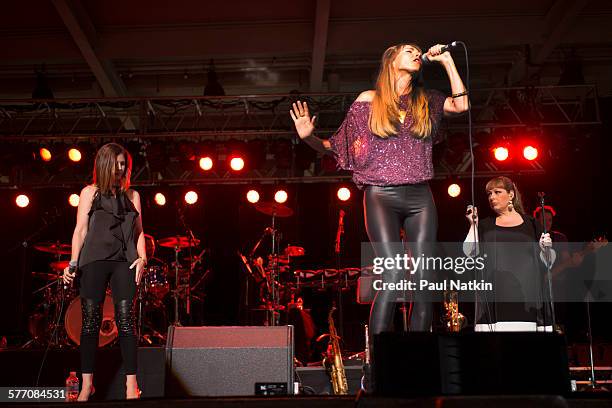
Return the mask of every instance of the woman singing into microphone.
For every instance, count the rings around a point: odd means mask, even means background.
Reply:
[[[300,138],[317,151],[334,153],[340,168],[352,171],[355,184],[364,191],[365,225],[377,257],[395,257],[397,245],[391,244],[401,242],[399,229],[404,228],[411,253],[417,256],[429,253],[436,239],[437,229],[437,213],[428,182],[433,176],[432,149],[442,115],[461,114],[469,108],[467,93],[449,52],[442,52],[442,44],[430,48],[426,55],[429,61],[441,64],[449,77],[452,94],[449,98],[437,91],[424,89],[421,76],[422,52],[416,44],[400,44],[388,48],[383,54],[375,89],[362,92],[351,106],[341,126],[328,141],[314,136],[315,117],[311,117],[306,103],[296,102],[290,112]],[[398,292],[378,290],[371,308],[369,327],[371,336],[393,329],[394,302]],[[432,305],[416,292],[413,300],[410,327],[412,331],[430,331],[432,316]],[[406,277],[404,270],[388,270],[382,273],[384,282],[397,282]],[[415,271],[415,279],[423,278],[423,269]]]
[[[70,264],[64,271],[63,282],[70,283],[75,276],[75,271],[79,269],[80,293],[82,308],[82,327],[80,343],[81,366],[83,382],[78,401],[87,401],[94,392],[93,375],[102,314],[101,307],[109,280],[112,291],[116,323],[119,330],[119,341],[126,377],[126,398],[139,398],[140,394],[136,378],[137,340],[135,332],[133,310],[133,299],[146,262],[145,240],[142,226],[140,196],[136,191],[130,189],[131,157],[123,147],[112,142],[99,148],[95,159],[93,183],[82,190],[77,213],[77,221],[72,240],[72,254]]]

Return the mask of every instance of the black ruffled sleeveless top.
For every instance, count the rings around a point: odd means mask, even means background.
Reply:
[[[92,262],[103,260],[122,261],[132,262],[138,258],[136,246],[136,237],[134,233],[136,220],[139,215],[133,204],[127,197],[124,191],[115,196],[102,194],[98,191],[94,197],[89,214],[88,231],[79,255],[78,266],[82,267]]]

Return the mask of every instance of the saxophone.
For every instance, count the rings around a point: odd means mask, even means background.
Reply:
[[[339,340],[334,323],[333,316],[333,312],[337,309],[333,306],[328,315],[329,329],[329,344],[327,354],[323,360],[323,364],[329,372],[333,389],[333,393],[337,395],[344,395],[348,394],[348,386],[340,348]]]
[[[458,303],[458,293],[455,291],[446,291],[444,294],[444,301],[445,315],[446,327],[449,332],[459,332],[465,324],[465,317],[459,312]]]

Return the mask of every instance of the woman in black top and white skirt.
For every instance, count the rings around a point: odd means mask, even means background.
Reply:
[[[145,247],[145,240],[142,225],[140,195],[130,188],[131,156],[123,147],[112,142],[99,148],[96,156],[92,184],[87,186],[81,191],[76,224],[72,240],[72,254],[70,264],[64,271],[63,281],[70,284],[79,270],[79,285],[82,308],[82,327],[80,345],[81,365],[83,382],[78,401],[87,401],[94,391],[93,375],[101,321],[101,307],[109,280],[110,281],[115,311],[115,318],[119,333],[119,341],[126,377],[126,398],[139,398],[140,394],[136,378],[137,341],[134,321],[133,302],[138,284],[147,261]]]
[[[464,243],[464,252],[469,256],[476,255],[485,257],[485,268],[481,277],[487,282],[493,283],[493,292],[477,292],[475,331],[552,331],[545,273],[546,265],[554,263],[555,256],[550,235],[542,232],[541,225],[524,212],[519,190],[513,181],[507,177],[501,176],[492,179],[485,185],[490,207],[495,212],[495,217],[488,217],[479,222],[477,208],[468,208],[466,217],[471,225]],[[547,256],[547,247],[550,251]]]

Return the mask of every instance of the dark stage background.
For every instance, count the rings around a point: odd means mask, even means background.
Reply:
[[[270,218],[258,212],[244,198],[251,185],[211,185],[195,187],[200,199],[194,206],[183,206],[182,198],[187,189],[182,187],[137,187],[143,199],[143,216],[145,231],[157,239],[183,233],[176,206],[182,206],[188,224],[202,241],[201,248],[209,248],[204,264],[212,271],[204,284],[205,301],[194,304],[194,311],[199,323],[210,325],[236,325],[245,323],[243,287],[246,276],[240,267],[236,251],[248,252],[266,227],[270,225]],[[546,145],[541,146],[542,163],[547,172],[543,176],[511,175],[521,190],[525,206],[531,211],[537,203],[537,191],[546,191],[548,204],[555,206],[558,212],[554,228],[565,233],[571,241],[585,241],[610,232],[609,195],[610,162],[612,99],[599,100],[604,126],[586,131],[579,128],[547,129]],[[52,239],[70,243],[76,211],[66,203],[69,189],[43,188],[29,192],[32,204],[20,210],[14,205],[14,191],[0,190],[1,249],[0,270],[0,334],[9,336],[10,341],[27,340],[26,322],[32,300],[29,294],[44,282],[31,279],[30,271],[47,272],[50,256],[21,245],[24,239],[39,230],[29,244]],[[287,204],[296,211],[292,217],[278,219],[277,225],[282,233],[281,249],[291,244],[305,247],[306,256],[299,260],[299,267],[316,269],[336,266],[333,250],[339,209],[345,209],[345,231],[341,266],[359,266],[360,244],[367,239],[363,223],[362,194],[351,184],[352,197],[348,204],[340,204],[335,195],[339,184],[285,184],[289,197]],[[463,215],[470,198],[469,179],[461,179],[462,194],[454,199],[447,195],[448,180],[435,180],[431,183],[439,214],[439,241],[464,240],[468,225]],[[344,326],[348,349],[357,350],[363,345],[362,324],[367,321],[368,305],[355,305],[355,292],[344,292],[345,315]],[[335,293],[310,290],[304,293],[307,308],[311,309],[319,331],[327,331],[326,314]],[[610,341],[609,304],[595,305],[593,332],[596,338]],[[488,179],[480,178],[475,182],[476,200],[482,216],[488,215],[484,186]],[[275,190],[279,185],[257,185],[263,200],[272,200]],[[159,207],[152,202],[156,191],[164,192],[169,202],[165,207]],[[158,248],[157,256],[169,261],[174,253],[170,249]],[[93,165],[89,157],[84,165]]]

